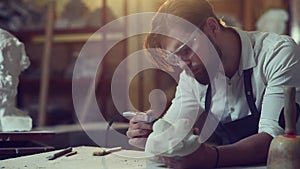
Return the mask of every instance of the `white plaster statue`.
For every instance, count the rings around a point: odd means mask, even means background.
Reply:
[[[166,119],[162,118],[154,123],[153,128],[153,132],[149,135],[145,149],[145,152],[154,155],[162,155],[170,157],[185,156],[193,152],[199,148],[201,144],[198,140],[199,136],[194,135],[191,130],[193,122],[187,118],[181,118],[172,123]]]
[[[259,19],[256,24],[256,26],[257,30],[265,32],[271,32],[279,34],[284,34],[286,29],[286,23],[288,19],[288,14],[285,10],[281,9],[271,9],[267,11],[266,11]]]
[[[17,89],[19,81],[19,76],[21,72],[27,68],[31,64],[26,54],[24,46],[22,42],[21,42],[15,37],[13,35],[2,29],[0,29],[0,131],[28,131],[32,129],[32,119],[24,112],[20,110],[15,107],[15,98],[17,93]]]

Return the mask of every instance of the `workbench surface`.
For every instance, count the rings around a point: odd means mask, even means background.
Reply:
[[[116,152],[103,156],[93,156],[93,152],[94,152],[100,149],[97,147],[90,147],[83,146],[72,148],[77,151],[77,154],[68,157],[64,156],[58,158],[54,160],[48,160],[47,157],[57,152],[58,151],[54,151],[32,155],[9,159],[0,161],[0,169],[49,169],[112,169],[163,169],[162,164],[158,163],[150,157],[139,158],[146,155],[141,151],[127,150],[123,150]],[[256,167],[233,167],[227,169],[266,169],[266,166]]]

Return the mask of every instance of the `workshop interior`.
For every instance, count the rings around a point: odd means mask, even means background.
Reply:
[[[126,134],[128,127],[129,118],[121,114],[125,112],[142,112],[164,103],[162,111],[166,111],[170,105],[175,94],[178,76],[177,69],[173,76],[166,72],[151,66],[151,61],[140,56],[144,48],[144,40],[151,21],[149,17],[149,24],[144,24],[146,19],[134,15],[138,13],[154,13],[165,0],[0,0],[0,29],[9,32],[3,36],[11,36],[12,49],[16,51],[21,47],[22,57],[18,63],[8,65],[4,62],[0,63],[4,69],[12,70],[14,77],[5,77],[5,73],[0,70],[1,82],[3,86],[0,116],[0,159],[7,159],[55,150],[64,149],[68,151],[62,153],[74,153],[67,147],[88,146],[114,147],[118,152],[120,146],[124,149],[137,149],[128,144]],[[240,28],[247,31],[267,31],[291,36],[296,42],[300,44],[300,0],[209,0],[218,16],[229,26]],[[99,154],[109,153],[116,150],[107,149]],[[1,39],[1,51],[6,42]],[[60,154],[55,154],[49,158],[56,159]],[[115,139],[122,135],[122,139]]]

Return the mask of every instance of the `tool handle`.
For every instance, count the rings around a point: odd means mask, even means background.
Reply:
[[[93,152],[93,155],[96,156],[101,156],[106,155],[113,152],[119,151],[123,148],[121,147],[113,147],[115,148],[102,149],[98,151]]]
[[[51,156],[48,157],[47,156],[48,160],[53,160],[57,158],[65,155],[71,152],[72,151],[72,147],[70,147],[65,149],[64,149],[56,153]]]
[[[114,152],[119,151],[123,148],[121,147],[116,147],[107,149],[106,150],[105,152],[110,153]]]
[[[296,108],[295,97],[296,91],[295,87],[285,86],[287,87],[284,87],[285,102],[284,109],[285,127],[285,134],[288,135],[296,135],[297,131],[296,130]]]

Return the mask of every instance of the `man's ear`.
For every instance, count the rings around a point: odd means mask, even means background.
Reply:
[[[212,17],[208,17],[210,18],[207,18],[205,26],[206,28],[207,33],[208,33],[212,36],[213,36],[218,32],[221,30],[219,23],[219,22],[216,18]]]

